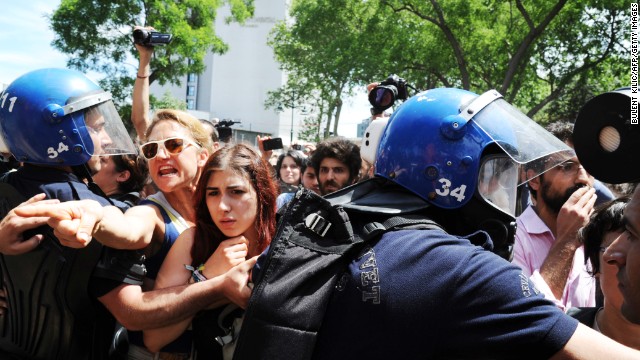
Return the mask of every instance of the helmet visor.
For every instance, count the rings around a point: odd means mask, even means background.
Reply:
[[[100,156],[120,154],[136,154],[137,150],[134,145],[124,125],[111,100],[84,109],[84,123],[75,125],[79,128],[85,127],[91,138],[94,144],[84,144],[86,149],[93,149],[92,156]]]
[[[489,203],[507,213],[515,217],[516,215],[516,205],[518,197],[517,192],[517,188],[519,176],[518,165],[508,155],[491,155],[486,157],[481,165],[478,180],[478,190],[481,196]]]
[[[513,160],[522,165],[523,169],[532,171],[522,171],[518,183],[521,184],[543,173],[549,169],[565,161],[575,157],[575,152],[571,148],[503,99],[497,98],[481,110],[477,115],[473,116],[472,120],[508,154]]]

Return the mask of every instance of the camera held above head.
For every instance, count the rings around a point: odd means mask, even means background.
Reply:
[[[228,119],[224,119],[220,121],[214,126],[217,128],[225,127],[229,127],[235,124],[240,123],[241,123],[240,121],[236,121]]]
[[[229,141],[232,135],[232,131],[231,126],[235,124],[240,123],[240,121],[236,121],[228,119],[224,119],[215,124],[216,131],[217,130],[220,141],[225,142],[225,143]]]
[[[149,31],[145,29],[135,29],[133,32],[134,43],[146,46],[154,46],[165,45],[170,43],[172,39],[172,34],[168,33],[162,33],[154,31]]]
[[[380,114],[392,106],[393,106],[396,100],[404,100],[408,99],[407,86],[415,91],[415,89],[407,84],[406,80],[392,73],[387,79],[383,81],[377,86],[369,92],[368,98],[372,107],[371,111],[373,115]]]

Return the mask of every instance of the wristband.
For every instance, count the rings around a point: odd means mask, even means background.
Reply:
[[[147,78],[151,75],[149,74],[144,76],[138,75],[137,74],[137,78],[142,79],[143,79]]]
[[[198,282],[203,281],[208,279],[200,272],[204,270],[204,265],[201,265],[197,268],[192,267],[194,266],[186,265],[187,264],[184,265],[187,270],[191,271],[192,275],[192,278],[194,282]]]

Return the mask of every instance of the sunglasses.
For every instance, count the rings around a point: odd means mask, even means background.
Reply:
[[[173,137],[162,140],[150,141],[141,145],[140,149],[144,157],[148,160],[150,160],[156,157],[159,149],[160,143],[168,153],[172,155],[176,155],[180,153],[187,147],[190,145],[193,145],[199,147],[198,145],[186,139],[178,137]]]

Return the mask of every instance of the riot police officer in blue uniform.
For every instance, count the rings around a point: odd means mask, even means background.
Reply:
[[[246,287],[248,272],[255,262],[249,261],[220,276],[195,284],[145,292],[140,289],[145,272],[142,256],[135,250],[116,250],[91,240],[79,249],[62,246],[50,227],[38,228],[35,234],[46,234],[40,243],[31,240],[35,238],[32,233],[14,234],[23,228],[19,220],[9,224],[1,222],[2,231],[11,235],[1,238],[1,249],[10,249],[13,255],[0,254],[0,265],[3,289],[7,297],[8,309],[0,319],[0,359],[106,359],[122,350],[112,342],[116,319],[127,328],[137,330],[161,327],[192,316],[201,309],[229,298],[229,294]],[[73,200],[94,200],[103,205],[112,203],[91,180],[91,175],[100,169],[100,155],[136,153],[135,148],[108,94],[82,73],[65,69],[42,69],[25,74],[9,85],[0,96],[0,153],[10,153],[25,166],[0,178],[0,202],[4,205],[3,210],[16,220],[15,210],[8,211],[17,204],[16,193],[24,197],[44,193],[48,199],[56,199],[65,204]],[[32,247],[12,246],[11,241],[28,238]],[[47,201],[27,206],[54,205]],[[40,222],[42,217],[36,217],[33,222]]]
[[[479,95],[463,90],[442,88],[422,92],[405,101],[388,120],[374,120],[364,138],[362,154],[374,160],[376,178],[345,188],[324,199],[300,189],[283,212],[269,250],[262,256],[253,272],[254,288],[235,349],[234,359],[333,359],[528,358],[573,357],[597,359],[607,357],[635,358],[638,354],[575,322],[543,297],[516,265],[509,264],[514,238],[518,186],[528,180],[522,176],[521,165],[533,163],[540,173],[572,157],[573,151],[501,98],[495,90]]]
[[[91,181],[91,175],[100,170],[100,156],[137,152],[108,94],[82,73],[65,69],[42,69],[25,74],[12,82],[2,94],[0,106],[1,152],[14,155],[24,165],[16,171],[4,174],[0,182],[10,185],[24,198],[44,193],[48,199],[57,199],[61,202],[80,199],[93,199],[104,205],[112,204]],[[145,269],[137,252],[108,249],[95,242],[84,249],[72,249],[61,246],[50,231],[39,228],[38,232],[48,234],[34,250],[21,255],[1,257],[3,284],[8,299],[8,312],[0,320],[0,353],[17,358],[52,359],[106,359],[115,326],[113,318],[96,299],[122,283],[140,285]],[[116,207],[126,208],[126,204],[115,202]]]

